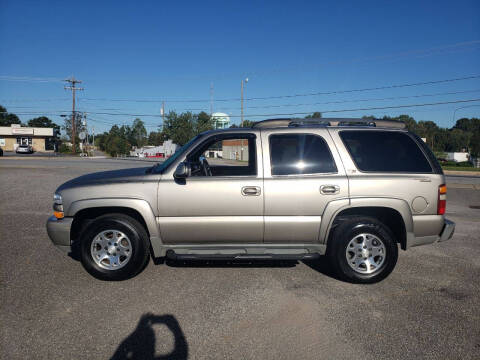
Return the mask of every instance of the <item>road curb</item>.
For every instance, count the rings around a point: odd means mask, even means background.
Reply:
[[[445,175],[458,175],[469,176],[480,177],[480,171],[459,171],[449,170],[445,170],[443,171]]]

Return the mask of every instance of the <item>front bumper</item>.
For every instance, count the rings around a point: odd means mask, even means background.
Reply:
[[[46,228],[47,226],[47,232],[53,244],[58,248],[67,253],[71,252],[71,244],[70,231],[73,220],[73,216],[72,218],[67,217],[59,220],[52,215],[47,221]]]
[[[445,224],[441,233],[440,232],[440,237],[438,241],[440,242],[448,240],[452,238],[455,228],[455,224],[454,222],[447,219],[445,219]]]

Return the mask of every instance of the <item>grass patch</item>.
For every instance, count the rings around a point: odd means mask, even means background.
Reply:
[[[471,171],[480,172],[480,168],[469,167],[453,166],[443,166],[441,167],[445,170],[460,171]]]

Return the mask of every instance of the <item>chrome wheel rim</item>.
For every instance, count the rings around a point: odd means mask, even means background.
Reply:
[[[132,246],[130,240],[123,232],[116,230],[105,230],[95,236],[91,244],[91,255],[94,261],[100,268],[108,270],[116,270],[125,266],[130,260],[132,253]]]
[[[363,233],[357,235],[351,239],[346,248],[346,259],[349,266],[355,271],[362,274],[370,274],[376,271],[384,264],[386,256],[386,248],[383,242],[375,235],[367,233]]]

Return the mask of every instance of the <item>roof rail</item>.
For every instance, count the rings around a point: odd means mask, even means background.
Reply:
[[[257,122],[253,124],[252,128],[266,128],[289,127],[296,127],[317,125],[330,126],[367,126],[376,127],[395,128],[402,129],[406,128],[405,122],[394,120],[371,119],[351,118],[317,118],[307,119],[285,118],[283,119],[269,119]]]

